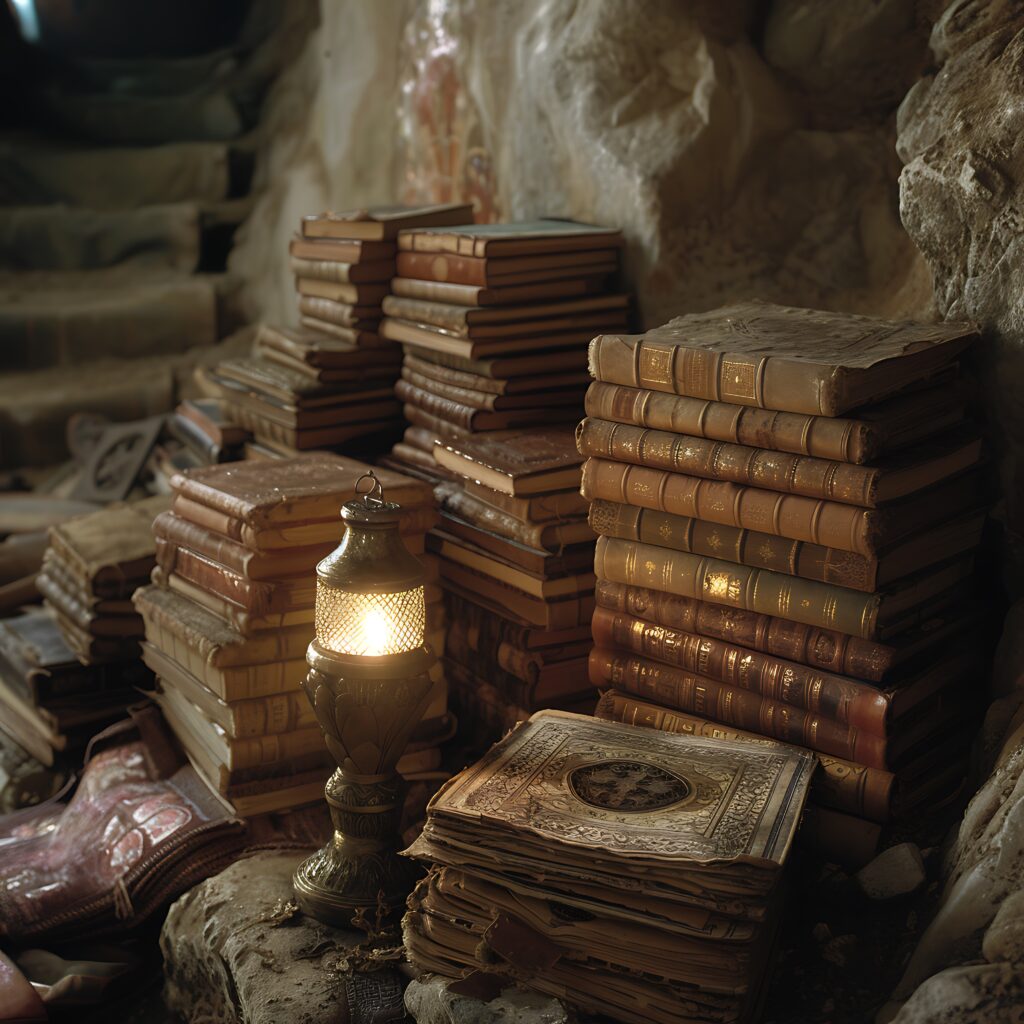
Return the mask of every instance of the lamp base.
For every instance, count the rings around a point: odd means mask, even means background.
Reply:
[[[325,793],[335,827],[334,836],[327,844],[300,864],[293,877],[293,886],[300,908],[309,915],[327,924],[343,927],[374,925],[380,917],[389,917],[402,908],[420,873],[414,862],[399,856],[396,850],[398,817],[401,810],[402,779],[396,773],[380,776],[350,775],[339,768],[328,782]]]

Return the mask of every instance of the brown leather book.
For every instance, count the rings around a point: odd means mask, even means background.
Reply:
[[[976,324],[951,322],[927,324],[787,307],[749,300],[703,313],[683,315],[643,335],[596,337],[590,347],[591,374],[599,381],[735,404],[812,415],[838,416],[893,394],[947,367],[979,336]]]
[[[395,382],[394,392],[399,399],[407,404],[415,406],[432,416],[446,420],[467,431],[507,430],[512,428],[535,426],[542,422],[576,422],[579,417],[579,405],[560,403],[545,404],[539,402],[531,407],[491,411],[467,405],[414,385],[404,378]]]
[[[502,396],[511,396],[539,390],[559,390],[584,388],[590,380],[583,367],[565,373],[542,371],[529,376],[497,379],[459,369],[416,356],[410,351],[405,354],[403,368],[418,376],[467,391]]]
[[[397,416],[322,427],[293,428],[281,424],[278,420],[236,404],[232,413],[238,423],[253,433],[257,440],[270,444],[284,446],[286,457],[291,457],[293,452],[303,453],[326,447],[335,447],[354,440],[379,435],[382,442],[395,430]]]
[[[382,339],[379,334],[379,321],[375,319],[361,323],[357,328],[334,323],[321,317],[303,313],[300,317],[300,323],[301,327],[321,335],[348,342],[358,338],[360,346],[390,347],[390,343]]]
[[[582,329],[622,315],[628,306],[629,296],[622,294],[608,294],[534,304],[520,304],[502,307],[469,307],[389,295],[382,304],[385,315],[414,323],[434,326],[458,337],[479,339],[513,336],[517,337]]]
[[[273,363],[259,359],[224,360],[213,369],[205,371],[203,379],[209,380],[224,390],[226,397],[236,402],[258,402],[260,407],[281,412],[299,410],[309,413],[319,409],[334,409],[339,406],[362,405],[390,397],[396,368],[362,366],[359,380],[353,380],[349,386],[333,381],[327,381],[291,371]]]
[[[510,394],[498,394],[491,391],[480,391],[439,381],[432,376],[421,374],[406,365],[401,370],[401,378],[412,387],[468,408],[497,412],[520,409],[536,410],[562,406],[571,406],[578,420],[584,390],[578,382],[563,388],[546,388],[547,381],[538,380],[536,390],[515,392]]]
[[[177,495],[240,520],[254,531],[283,525],[333,519],[339,515],[340,506],[352,497],[357,480],[368,468],[364,463],[338,455],[319,452],[276,463],[239,463],[201,468],[173,478],[170,484]],[[377,475],[387,499],[412,508],[433,505],[433,498],[426,484],[387,470],[378,470]]]
[[[372,330],[378,325],[381,313],[379,304],[364,304],[359,306],[334,301],[324,298],[300,295],[298,299],[298,307],[301,314],[344,328],[362,330]]]
[[[521,355],[526,352],[544,354],[549,350],[573,346],[580,346],[580,355],[565,365],[580,365],[585,357],[584,347],[594,335],[594,327],[583,327],[572,330],[521,336],[481,338],[465,338],[429,326],[386,316],[379,324],[378,331],[382,337],[440,354],[478,362],[486,361],[491,357],[507,355]],[[538,361],[532,360],[525,372],[538,372]]]
[[[907,578],[898,585],[880,593],[866,594],[845,588],[637,542],[598,537],[595,553],[595,573],[601,580],[661,590],[681,596],[783,618],[868,639],[879,639],[915,620],[915,611],[940,595],[950,591],[971,573],[974,559],[967,555]]]
[[[730,561],[871,593],[928,566],[978,547],[987,513],[983,511],[934,526],[899,541],[874,558],[803,542],[618,503],[598,500],[591,503],[589,523],[597,535],[642,542]]]
[[[818,715],[764,698],[757,694],[651,660],[595,647],[590,657],[590,680],[595,687],[611,687],[687,713],[712,718],[724,724],[755,732],[876,768],[887,769],[887,739],[855,729]]]
[[[568,628],[588,623],[594,610],[593,592],[551,599],[539,598],[497,580],[492,577],[445,559],[441,561],[441,576],[445,588],[474,601],[493,611],[511,618],[522,625],[535,626],[551,630]]]
[[[464,595],[449,593],[446,597],[451,621],[460,621],[477,638],[475,643],[483,649],[496,649],[505,644],[530,652],[541,652],[546,654],[563,650],[566,646],[590,641],[591,635],[589,622],[551,630],[543,629],[513,621],[507,614],[501,611],[494,612],[477,601]]]
[[[492,356],[476,359],[441,351],[412,343],[405,343],[402,347],[406,357],[411,355],[423,361],[463,372],[496,380],[507,380],[514,381],[519,378],[534,378],[543,375],[586,372],[586,351],[577,345],[568,348],[558,349],[554,347],[518,354]],[[532,387],[532,381],[523,385]]]
[[[778,412],[595,381],[589,387],[586,398],[586,412],[589,417],[755,447],[862,465],[964,421],[965,399],[963,386],[955,379],[935,386],[917,389],[856,411],[850,419]]]
[[[188,548],[248,579],[267,580],[315,571],[316,564],[337,546],[337,540],[301,547],[293,547],[261,552],[185,519],[171,511],[163,512],[154,522],[153,529],[156,538],[165,540],[174,545]]]
[[[378,240],[392,240],[402,231],[410,229],[441,228],[473,222],[473,207],[471,203],[446,203],[427,205],[380,205],[340,212],[331,211],[303,217],[301,223],[302,237],[311,238]]]
[[[380,303],[389,292],[388,282],[378,283],[345,283],[315,278],[297,277],[296,282],[296,291],[301,296],[308,296],[327,299],[336,302],[358,306],[368,306]]]
[[[289,252],[292,257],[308,260],[356,264],[387,260],[392,263],[396,250],[395,244],[390,241],[385,242],[348,239],[319,239],[294,237],[289,244]]]
[[[222,400],[197,398],[183,400],[175,409],[176,415],[192,423],[211,443],[222,449],[238,446],[247,438],[248,434],[245,430],[228,419],[225,404]]]
[[[908,534],[974,510],[985,487],[982,470],[975,470],[943,482],[899,502],[877,510],[769,490],[590,457],[583,465],[581,491],[590,500],[602,499],[779,536],[873,557]]]
[[[191,550],[157,538],[157,563],[167,576],[174,574],[211,594],[219,597],[257,616],[286,613],[311,608],[315,602],[316,578],[308,573],[271,581],[251,580],[229,570],[224,566]]]
[[[590,503],[580,493],[578,488],[520,497],[509,495],[471,479],[464,479],[464,489],[466,493],[512,516],[523,523],[537,524],[586,517]]]
[[[618,267],[619,248],[596,248],[587,250],[500,258],[482,258],[449,254],[400,251],[397,255],[396,264],[399,278],[486,288],[516,286],[601,273],[595,267],[611,266],[613,270]]]
[[[667,627],[716,638],[834,673],[878,683],[892,679],[931,654],[939,644],[965,632],[979,621],[978,613],[961,605],[930,615],[920,627],[903,635],[892,645],[863,640],[849,635],[708,602],[684,598],[649,589],[625,586],[598,579],[595,596],[598,607],[634,616]]]
[[[578,297],[599,292],[605,289],[608,276],[615,271],[617,265],[614,260],[573,270],[572,275],[554,281],[544,277],[532,283],[517,283],[499,287],[483,287],[472,284],[463,284],[420,279],[413,277],[396,277],[390,281],[390,292],[398,297],[470,307],[494,306]],[[402,254],[415,257],[421,254]]]
[[[826,672],[724,641],[657,625],[598,607],[592,625],[596,646],[651,659],[752,692],[786,706],[797,707],[859,730],[882,736],[891,735],[899,719],[936,693],[961,682],[971,667],[967,653],[950,651],[935,664],[895,686],[884,688]]]
[[[558,428],[526,430],[500,439],[481,437],[437,447],[434,456],[441,466],[509,495],[517,497],[567,489],[579,481],[579,468],[582,458],[577,452],[571,429]]]
[[[576,437],[581,454],[706,478],[871,508],[902,498],[969,469],[981,459],[981,440],[975,428],[960,427],[930,439],[870,467],[779,452],[603,420],[588,418],[581,423]]]
[[[475,532],[490,532],[533,550],[540,554],[561,552],[566,546],[583,544],[595,541],[595,531],[585,518],[542,523],[526,523],[468,493],[458,482],[438,486],[435,493],[448,519],[452,518],[466,522],[477,528]]]
[[[408,423],[432,435],[436,442],[461,441],[469,440],[475,436],[470,429],[458,425],[451,421],[432,414],[415,405],[406,403],[402,408],[403,416]],[[505,436],[509,431],[489,431],[487,436]]]
[[[324,259],[308,259],[292,256],[290,260],[290,271],[298,278],[331,282],[358,284],[363,283],[386,282],[392,278],[395,268],[394,261],[390,259],[353,263],[347,263]]]
[[[271,350],[290,357],[295,361],[325,369],[341,369],[371,366],[391,366],[399,361],[393,345],[381,342],[376,333],[352,330],[339,337],[304,328],[288,328],[261,324],[258,330],[254,347],[258,356],[265,357]]]
[[[114,639],[139,637],[143,635],[142,619],[132,609],[126,614],[103,613],[84,603],[76,593],[66,590],[44,569],[36,576],[36,585],[39,592],[63,619],[71,622],[83,632],[95,637],[108,637]]]
[[[442,253],[481,258],[532,255],[619,247],[623,244],[620,230],[558,220],[539,220],[535,221],[476,225],[471,224],[458,228],[418,228],[403,232],[398,239],[399,251]]]
[[[817,753],[820,769],[811,780],[811,799],[825,806],[880,822],[886,822],[891,816],[897,778],[890,772],[866,766],[827,754]],[[671,709],[610,689],[600,696],[594,717],[640,727],[658,729],[666,732],[718,739],[748,741],[763,744],[770,742],[761,734],[731,728],[714,721]]]

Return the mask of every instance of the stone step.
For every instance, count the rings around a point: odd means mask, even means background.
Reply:
[[[65,424],[74,413],[95,413],[117,421],[129,421],[169,411],[184,397],[197,394],[192,377],[196,366],[211,364],[228,357],[249,354],[255,330],[247,328],[216,345],[193,348],[177,356],[162,355],[128,360],[100,360],[83,367],[67,367],[24,373],[0,374],[0,470],[30,466],[50,466],[68,459]]]
[[[93,148],[64,146],[42,141],[8,137],[0,141],[0,207],[62,203],[95,209],[127,209],[150,205],[183,202],[216,202],[248,191],[248,161],[235,158],[227,145],[213,142],[179,143],[144,148],[130,147]]]
[[[214,344],[220,335],[218,317],[218,279],[216,275],[158,277],[96,272],[77,274],[29,273],[0,277],[0,371],[39,369],[56,366],[82,366],[97,360],[112,357],[130,359],[181,352],[195,346]]]
[[[65,271],[92,270],[120,265],[188,273],[210,265],[211,248],[222,248],[252,207],[248,197],[209,204],[183,203],[145,206],[129,210],[92,210],[60,204],[18,207],[0,207],[0,271]]]

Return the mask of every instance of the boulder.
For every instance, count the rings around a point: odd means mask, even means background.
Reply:
[[[1018,891],[1009,896],[1000,907],[986,933],[982,945],[982,953],[988,962],[995,963],[1003,961],[1016,964],[1024,963],[1024,891]]]
[[[885,1010],[880,1018],[896,1024],[1021,1024],[1024,1005],[1024,974],[1015,966],[1004,963],[992,964],[975,964],[947,969],[924,982],[894,1017]]]

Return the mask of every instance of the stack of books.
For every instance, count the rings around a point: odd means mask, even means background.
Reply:
[[[156,561],[152,526],[154,518],[168,507],[168,498],[159,496],[132,503],[119,503],[52,527],[37,585],[61,629],[65,642],[84,666],[132,662],[139,660],[143,624],[130,599],[134,590],[147,581]]]
[[[429,874],[413,893],[403,924],[406,951],[417,969],[455,978],[491,973],[502,983],[510,978],[600,1016],[634,1024],[674,1024],[679,1021],[756,1021],[784,896],[784,870],[814,768],[812,755],[778,743],[766,747],[662,734],[579,716],[542,711],[495,746],[482,761],[459,774],[429,803],[426,829],[406,853],[430,864]]]
[[[86,747],[93,735],[123,716],[127,705],[141,698],[137,688],[152,678],[140,661],[107,665],[83,664],[68,645],[54,610],[38,606],[12,618],[0,620],[0,725],[13,741],[47,766],[60,762],[73,771],[79,766]]]
[[[986,514],[979,430],[969,422],[958,360],[977,333],[972,324],[917,324],[750,303],[673,320],[645,335],[595,337],[589,354],[593,377],[578,441],[597,546],[592,683],[617,693],[604,699],[603,712],[621,720],[704,735],[762,734],[810,747],[826,767],[813,796],[829,834],[868,852],[879,821],[949,792],[962,780],[970,730],[964,730],[979,656],[963,635],[979,621],[969,581]]]
[[[347,453],[370,458],[387,451],[401,431],[401,415],[393,390],[399,367],[395,347],[381,341],[378,332],[382,302],[395,271],[396,234],[402,229],[416,226],[455,225],[472,221],[472,207],[464,203],[422,207],[385,207],[304,217],[290,250],[298,297],[299,329],[263,327],[251,358],[225,360],[213,369],[196,372],[204,393],[227,400],[233,421],[251,431],[255,439],[249,453],[258,458],[287,457],[300,451],[341,448]]]
[[[261,813],[320,799],[324,782],[334,765],[301,684],[307,670],[304,654],[313,636],[317,563],[339,544],[343,530],[339,507],[352,498],[356,481],[370,467],[342,456],[324,453],[271,462],[248,461],[193,470],[173,478],[173,507],[154,522],[158,565],[151,585],[135,593],[134,602],[145,623],[143,658],[160,680],[156,698],[197,770],[241,814]],[[409,777],[438,779],[441,743],[454,730],[443,685],[436,687],[423,723],[399,769]],[[424,483],[382,469],[377,473],[386,496],[406,509],[401,531],[412,553],[423,552],[425,532],[436,519],[431,491]],[[435,603],[441,598],[436,584],[430,596]]]
[[[527,427],[577,422],[587,381],[584,346],[598,332],[626,327],[629,297],[612,291],[622,240],[619,231],[562,221],[404,229],[398,236],[397,274],[384,304],[380,335],[404,346],[402,376],[395,388],[409,426],[391,455],[396,464],[441,479],[431,451],[437,442],[460,441],[486,431],[493,436]]]
[[[579,494],[581,462],[571,427],[538,428],[493,439],[484,435],[435,447],[437,463],[456,479],[436,485],[441,521],[428,535],[428,548],[439,558],[441,582],[448,595],[449,626],[445,664],[465,733],[486,745],[534,711],[546,707],[593,707],[587,675],[590,618],[593,611],[593,561],[595,536],[586,519],[587,502]]]

